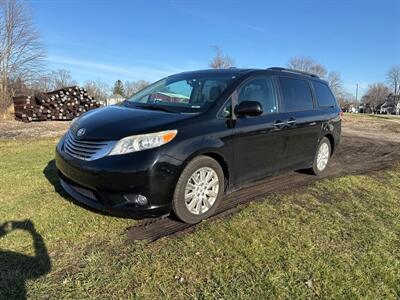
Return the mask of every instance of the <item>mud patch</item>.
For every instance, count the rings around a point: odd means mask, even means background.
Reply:
[[[327,171],[323,176],[319,177],[298,172],[292,172],[269,178],[237,191],[229,194],[225,196],[216,214],[204,222],[209,222],[217,218],[223,218],[238,212],[251,201],[262,201],[264,198],[272,193],[294,193],[304,189],[319,180],[348,175],[367,174],[393,167],[400,163],[400,143],[355,136],[344,134],[342,137],[342,141],[331,161]],[[142,220],[135,226],[127,229],[127,236],[129,241],[140,240],[154,241],[163,237],[177,234],[183,232],[190,232],[195,230],[197,225],[186,224],[172,218],[167,217],[165,218],[150,220]]]

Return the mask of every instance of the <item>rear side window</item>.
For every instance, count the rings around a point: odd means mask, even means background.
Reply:
[[[288,112],[309,110],[313,110],[313,102],[311,90],[308,81],[304,80],[285,77],[279,77],[279,80],[282,92],[283,100],[283,107],[284,111]]]
[[[313,84],[317,100],[320,107],[331,107],[335,106],[336,102],[336,101],[329,87],[325,84],[318,82],[313,82]]]

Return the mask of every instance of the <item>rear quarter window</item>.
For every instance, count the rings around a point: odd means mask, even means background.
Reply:
[[[313,102],[312,95],[309,83],[307,80],[298,79],[286,77],[279,77],[279,81],[281,88],[283,99],[283,107],[284,111],[289,112],[311,110],[314,108]]]
[[[312,82],[317,100],[319,106],[322,107],[334,107],[336,104],[336,100],[333,95],[333,94],[330,89],[326,84],[318,82]]]

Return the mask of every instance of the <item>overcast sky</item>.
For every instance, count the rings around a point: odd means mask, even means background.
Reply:
[[[345,88],[355,94],[355,84],[359,82],[361,94],[369,83],[384,81],[387,69],[394,64],[400,64],[400,0],[293,0],[273,1],[199,0],[175,1],[59,0],[30,0],[34,23],[41,33],[48,49],[48,66],[52,69],[64,68],[71,71],[73,77],[81,83],[89,79],[100,79],[111,84],[117,79],[126,80],[146,80],[153,81],[170,74],[182,71],[206,68],[213,55],[212,45],[217,45],[225,52],[234,58],[238,67],[251,67],[264,68],[272,66],[285,66],[292,56],[306,56],[314,58],[330,70],[339,72],[344,80]]]

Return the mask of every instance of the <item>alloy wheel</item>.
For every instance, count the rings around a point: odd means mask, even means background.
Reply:
[[[217,174],[212,168],[208,167],[202,167],[197,170],[192,174],[187,183],[185,189],[185,201],[186,207],[190,213],[197,215],[203,214],[209,210],[214,204],[217,198],[219,190],[219,179]]]
[[[322,143],[319,148],[317,156],[317,167],[319,171],[323,171],[326,167],[328,163],[330,155],[330,151],[329,146],[327,143]]]

